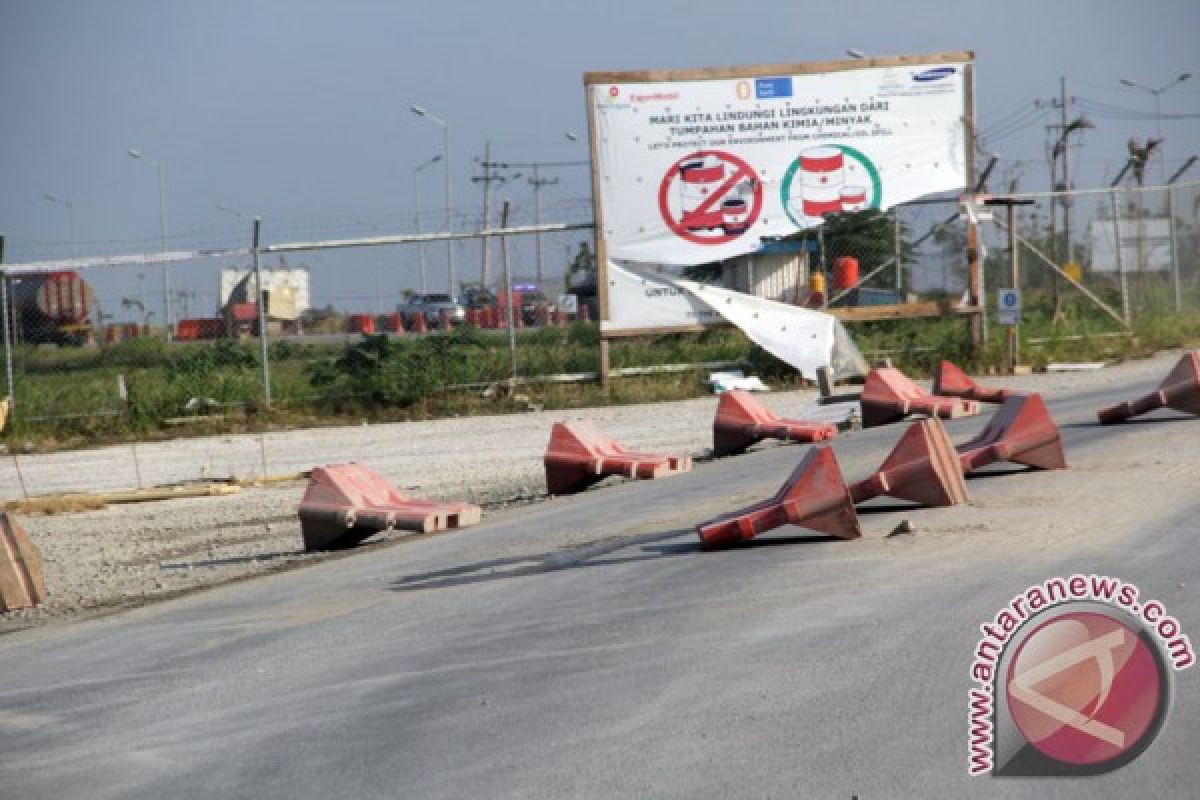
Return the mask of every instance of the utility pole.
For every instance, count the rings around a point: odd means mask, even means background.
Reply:
[[[490,149],[490,140],[485,143],[484,168],[484,174],[481,180],[483,187],[483,210],[482,229],[488,229],[490,225],[490,189],[492,178],[489,162],[491,158]],[[481,240],[482,259],[481,268],[481,287],[486,290],[490,282],[489,258],[490,254],[490,239],[484,236]]]
[[[480,164],[486,169],[497,169],[506,170],[519,168],[532,170],[532,177],[528,180],[534,190],[535,198],[535,220],[538,225],[541,220],[541,202],[540,191],[543,186],[550,185],[558,182],[558,178],[550,179],[543,179],[540,172],[542,168],[553,168],[590,166],[591,162],[586,160],[549,162],[495,162],[486,160]],[[542,241],[542,233],[536,233],[537,246],[537,273],[539,286],[543,278]],[[512,175],[497,178],[503,181],[520,177],[520,172]],[[568,133],[568,138],[573,141],[572,135]]]
[[[533,176],[528,180],[534,191],[535,201],[535,225],[540,226],[542,221],[542,213],[541,190],[543,186],[552,185],[559,183],[559,178],[540,178],[540,164],[533,163]],[[543,278],[543,265],[542,234],[539,230],[535,235],[536,245],[536,278],[538,286],[542,288]]]
[[[508,176],[495,174],[495,169],[499,165],[491,161],[490,141],[485,146],[485,155],[482,161],[476,160],[483,169],[483,175],[471,177],[472,182],[483,184],[483,213],[482,228],[486,229],[490,227],[490,209],[491,183],[496,182],[502,183],[508,180]],[[483,237],[481,244],[482,253],[481,274],[481,284],[484,289],[490,288],[491,280],[490,251],[490,237]]]

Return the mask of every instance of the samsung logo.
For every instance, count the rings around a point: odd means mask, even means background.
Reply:
[[[927,70],[913,75],[912,80],[919,82],[930,82],[939,80],[950,76],[956,73],[956,68],[952,67],[941,67]]]

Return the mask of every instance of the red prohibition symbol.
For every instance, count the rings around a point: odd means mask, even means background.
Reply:
[[[681,238],[697,244],[716,245],[732,241],[751,228],[761,212],[763,199],[762,186],[754,169],[741,158],[723,151],[701,150],[683,157],[668,170],[661,183],[658,197],[660,212],[667,226]]]

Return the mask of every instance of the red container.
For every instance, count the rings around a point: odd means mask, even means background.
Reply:
[[[384,326],[387,331],[393,333],[398,333],[403,334],[405,331],[402,315],[396,311],[384,318]]]
[[[859,264],[856,258],[848,256],[843,256],[834,259],[833,289],[838,290],[849,289],[857,284],[859,280]]]
[[[186,341],[199,340],[201,331],[200,324],[201,321],[196,319],[182,319],[177,322],[175,332],[175,336],[177,340]]]
[[[374,317],[368,314],[352,314],[348,320],[349,328],[350,332],[356,333],[371,334],[375,333],[375,324]]]

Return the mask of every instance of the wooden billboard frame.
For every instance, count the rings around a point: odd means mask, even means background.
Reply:
[[[603,84],[655,83],[681,81],[744,79],[784,75],[807,75],[880,68],[914,66],[931,63],[960,63],[964,65],[964,152],[967,189],[974,185],[974,105],[973,74],[974,50],[961,50],[927,54],[826,61],[678,69],[649,69],[626,71],[588,71],[583,74],[589,141],[589,152],[595,227],[595,251],[597,274],[598,323],[601,327],[600,346],[600,375],[602,383],[607,383],[609,370],[608,340],[614,338],[707,330],[709,326],[674,326],[603,331],[603,323],[609,319],[607,252],[604,229],[602,183],[599,171],[596,120],[592,93],[593,87]],[[967,314],[969,319],[982,315],[981,269],[976,250],[968,246],[968,305],[954,310],[957,315]],[[901,311],[905,306],[889,306],[888,319],[931,316],[929,304],[917,303],[910,316]],[[978,234],[972,223],[968,235],[969,241],[978,241]],[[974,342],[976,324],[969,321]],[[857,315],[844,315],[853,320]]]

